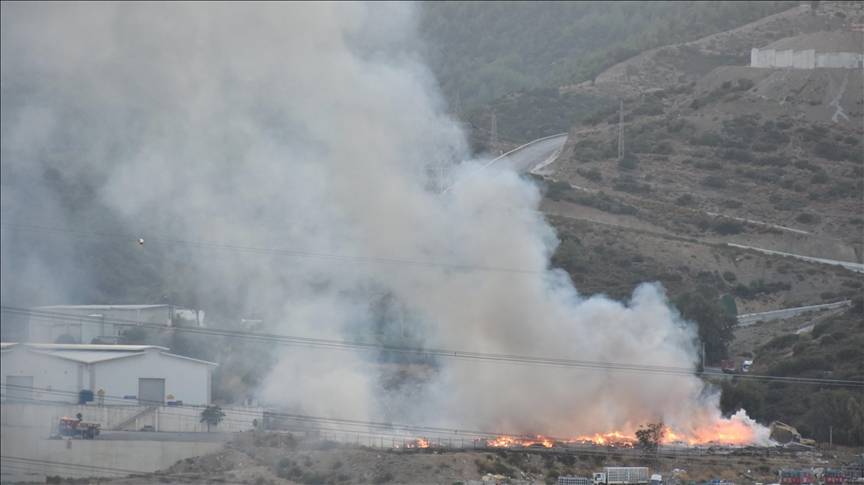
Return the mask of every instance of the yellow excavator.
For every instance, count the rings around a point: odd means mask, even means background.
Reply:
[[[781,445],[788,446],[802,445],[806,447],[812,447],[816,445],[815,440],[806,438],[803,438],[796,428],[790,425],[777,421],[775,421],[770,424],[770,438]]]

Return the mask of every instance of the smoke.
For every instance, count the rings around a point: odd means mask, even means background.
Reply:
[[[53,169],[65,180],[86,180],[83,206],[107,208],[106,213],[148,241],[144,255],[171,254],[173,263],[162,270],[189,273],[198,298],[221,302],[239,315],[264,315],[278,333],[521,355],[692,368],[696,360],[693,326],[681,321],[658,285],[641,285],[627,303],[579,295],[564,272],[548,268],[557,240],[553,230],[536,210],[541,197],[535,186],[510,172],[477,172],[459,128],[445,113],[433,79],[416,54],[414,4],[137,4],[6,3],[2,4],[3,163],[5,175]],[[394,377],[385,355],[285,348],[259,392],[265,401],[312,414],[348,418],[410,420],[423,423],[562,435],[630,429],[659,418],[679,430],[720,419],[715,400],[696,377],[438,360]],[[28,195],[17,182],[4,185],[3,211],[27,220],[53,214],[26,210]],[[235,251],[167,243],[166,235],[174,240],[225,242]],[[20,277],[29,281],[48,279],[39,259]],[[43,186],[34,196],[41,201],[57,196]],[[68,203],[54,201],[52,209],[68,209]],[[4,248],[4,288],[9,257]],[[259,248],[291,249],[279,254]]]

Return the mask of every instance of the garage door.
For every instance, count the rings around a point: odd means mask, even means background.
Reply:
[[[7,398],[10,400],[28,400],[32,399],[33,383],[33,376],[7,376],[6,380],[7,388]]]
[[[165,400],[165,380],[162,378],[139,378],[139,384],[138,399],[141,404],[148,405],[162,405]]]

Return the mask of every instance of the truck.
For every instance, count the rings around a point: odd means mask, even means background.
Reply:
[[[808,485],[816,483],[815,478],[812,471],[803,469],[782,469],[778,471],[780,485]]]
[[[557,484],[560,485],[591,485],[591,479],[583,477],[571,476],[559,476]]]
[[[60,418],[58,425],[58,437],[68,437],[86,439],[95,439],[100,433],[100,429],[101,425],[99,423],[83,421],[79,415],[74,418],[65,416]]]
[[[842,485],[844,482],[844,472],[840,469],[827,468],[823,470],[821,477],[823,485]]]
[[[602,471],[593,473],[593,485],[648,485],[649,481],[649,471],[647,467],[605,467]]]

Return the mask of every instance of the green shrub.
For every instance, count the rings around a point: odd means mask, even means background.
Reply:
[[[689,206],[693,204],[695,200],[695,198],[690,194],[684,194],[676,198],[676,204],[680,205],[681,206]]]
[[[753,161],[753,158],[750,152],[745,150],[734,148],[730,148],[728,149],[722,150],[719,152],[719,156],[725,159],[731,160],[743,163],[748,163]]]
[[[723,279],[728,282],[731,283],[735,282],[737,280],[737,276],[733,272],[729,271],[725,271],[722,275]]]
[[[799,334],[784,334],[773,339],[768,342],[761,347],[761,351],[774,350],[781,350],[789,347],[795,344],[799,339]]]
[[[643,194],[651,192],[652,189],[650,185],[641,183],[636,180],[632,177],[627,176],[623,176],[616,179],[613,184],[613,189],[624,192]]]
[[[794,167],[804,170],[815,172],[822,170],[819,166],[808,161],[804,160],[799,160],[794,163]]]
[[[775,151],[781,147],[778,145],[767,142],[763,142],[757,141],[752,146],[752,150],[759,152],[768,152]]]
[[[546,197],[552,200],[558,201],[559,200],[565,199],[567,195],[573,191],[573,190],[569,183],[562,181],[553,181],[547,185],[546,190]]]
[[[690,140],[692,144],[704,146],[709,146],[714,147],[719,146],[723,144],[723,138],[716,133],[710,132],[706,132],[694,137]]]
[[[639,164],[639,159],[633,153],[627,152],[618,162],[618,168],[625,170],[632,170],[637,168]]]
[[[724,218],[716,221],[713,225],[712,230],[717,233],[723,235],[732,235],[741,233],[744,229],[744,224],[740,222],[733,220]]]
[[[829,178],[826,172],[822,171],[819,171],[814,174],[811,179],[811,183],[816,184],[823,184],[828,182]]]
[[[804,372],[813,371],[830,370],[832,367],[826,358],[819,356],[806,356],[806,357],[787,359],[776,364],[770,368],[768,374],[776,376],[791,376],[798,375]]]
[[[391,482],[394,478],[394,476],[391,472],[387,472],[379,471],[372,479],[372,483],[377,484],[382,484]]]
[[[590,180],[597,182],[602,180],[602,174],[596,167],[589,169],[577,169],[577,173],[583,177]]]
[[[723,168],[723,164],[721,162],[714,160],[709,160],[707,161],[695,162],[694,165],[696,168],[706,170],[719,170]]]
[[[707,175],[701,182],[704,186],[718,189],[727,187],[727,183],[725,178],[720,176],[712,175]]]
[[[595,208],[602,211],[614,214],[633,215],[637,213],[638,209],[615,199],[604,192],[592,193],[583,193],[573,191],[567,198],[568,201],[582,205]]]
[[[864,161],[864,154],[862,154],[860,149],[856,148],[848,147],[833,143],[824,141],[820,141],[815,146],[813,151],[817,155],[823,158],[834,161],[843,161],[860,162]]]
[[[818,223],[820,219],[817,215],[812,214],[808,213],[801,213],[794,219],[798,222],[804,224],[811,224]]]
[[[767,283],[763,280],[759,279],[751,282],[749,285],[741,284],[736,285],[733,290],[733,293],[737,296],[744,299],[751,299],[764,294],[768,294],[791,289],[791,285],[784,282],[773,282]]]
[[[658,99],[653,97],[644,98],[642,103],[637,108],[632,111],[632,115],[637,115],[654,116],[663,114],[664,110],[662,102]]]

